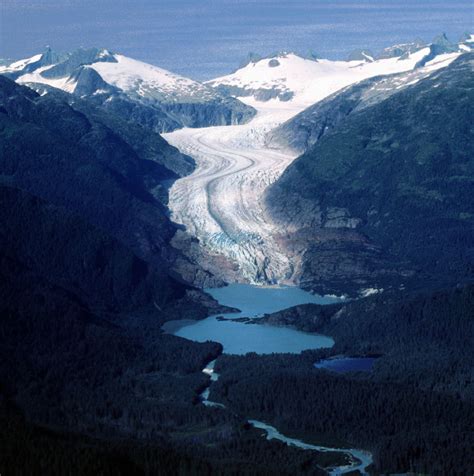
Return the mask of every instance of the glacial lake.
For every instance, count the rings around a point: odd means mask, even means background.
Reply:
[[[228,320],[242,317],[257,318],[266,313],[276,312],[300,304],[312,303],[321,304],[331,304],[340,301],[340,298],[314,295],[295,287],[271,286],[258,286],[243,284],[232,284],[222,288],[205,289],[205,291],[214,297],[220,304],[240,309],[241,312],[215,315],[199,321],[189,320],[180,320],[170,321],[164,324],[163,330],[168,333],[198,342],[204,342],[210,340],[218,342],[223,345],[225,353],[242,355],[252,351],[259,354],[280,353],[299,353],[304,350],[333,347],[334,342],[331,337],[303,332],[288,328],[239,322]]]

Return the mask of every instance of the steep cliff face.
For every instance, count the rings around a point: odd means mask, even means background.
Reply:
[[[290,165],[281,178],[268,191],[266,201],[276,220],[288,231],[280,236],[300,266],[300,281],[303,286],[328,292],[355,292],[362,289],[399,286],[409,281],[416,285],[418,281],[455,283],[473,276],[474,208],[472,186],[474,171],[470,150],[474,132],[470,124],[474,94],[473,54],[465,54],[446,68],[397,91],[372,105],[350,113],[359,103],[364,84],[333,98],[336,112],[331,116],[332,126],[308,151]],[[313,110],[330,114],[330,101]],[[321,130],[319,121],[315,119],[316,138]]]
[[[162,108],[169,116],[173,117],[185,127],[193,127],[191,128],[201,127],[223,125],[232,125],[245,123],[253,117],[253,110],[239,101],[231,97],[217,98],[213,102],[198,103],[174,103],[174,102],[162,104]]]

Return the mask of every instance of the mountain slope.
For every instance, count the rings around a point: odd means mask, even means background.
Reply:
[[[268,133],[266,139],[268,146],[272,148],[286,148],[300,154],[312,146],[327,133],[338,126],[340,122],[348,116],[383,101],[392,95],[398,93],[402,89],[410,86],[427,77],[434,71],[439,68],[448,66],[449,62],[444,62],[428,67],[420,67],[407,72],[378,76],[364,80],[337,92],[309,107]]]
[[[293,248],[289,251],[301,266],[300,275],[301,284],[308,288],[334,292],[355,292],[360,289],[399,286],[411,280],[413,285],[440,283],[452,284],[473,277],[474,197],[473,191],[474,167],[470,153],[474,133],[471,123],[473,98],[473,54],[465,54],[445,68],[381,101],[342,120],[303,155],[290,165],[280,179],[268,190],[266,202],[275,219],[289,231],[279,238]]]
[[[1,149],[4,159],[1,163],[1,171],[4,181],[83,214],[88,220],[109,231],[122,241],[134,247],[143,254],[160,249],[174,233],[174,228],[166,217],[164,206],[150,194],[151,189],[144,180],[155,184],[173,178],[174,174],[156,162],[140,159],[130,146],[106,126],[73,109],[63,101],[50,95],[40,96],[28,88],[20,86],[0,76],[0,99]]]
[[[89,435],[94,438],[87,447],[99,449],[106,439],[120,438],[126,447],[128,438],[143,440],[152,436],[157,445],[162,444],[168,425],[175,428],[207,419],[193,404],[194,388],[206,380],[200,371],[205,363],[219,353],[220,345],[213,343],[199,344],[163,334],[159,328],[164,320],[181,316],[204,317],[209,311],[197,301],[186,304],[186,287],[170,278],[152,263],[145,262],[111,236],[65,208],[55,205],[16,188],[0,185],[0,217],[2,224],[0,235],[0,410],[2,450],[0,466],[5,467],[6,460],[17,463],[12,474],[31,473],[31,467],[10,449],[17,434],[5,430],[16,412],[23,417],[25,426],[36,424],[48,431],[60,431],[62,435],[50,442],[48,452],[61,455],[61,444],[75,435]],[[5,414],[5,401],[15,406]]]
[[[173,250],[169,243],[175,232],[161,201],[152,194],[161,180],[172,180],[177,176],[158,162],[141,158],[123,138],[95,118],[74,109],[55,94],[41,95],[4,77],[0,77],[0,250],[0,411],[2,448],[10,448],[0,455],[0,466],[4,467],[5,459],[16,464],[14,473],[32,472],[11,448],[17,435],[8,430],[14,412],[5,410],[5,403],[12,406],[27,426],[35,425],[64,434],[50,442],[48,455],[62,452],[61,443],[76,434],[92,436],[91,448],[100,448],[107,439],[121,438],[126,449],[128,437],[137,441],[152,439],[159,446],[171,429],[186,428],[198,424],[204,428],[225,425],[219,417],[209,424],[206,412],[194,406],[195,390],[207,380],[201,371],[205,363],[218,355],[222,347],[214,343],[199,344],[163,334],[160,328],[164,320],[182,317],[199,318],[219,311],[216,303],[182,281],[172,266]]]
[[[85,99],[75,99],[60,91],[40,96],[29,88],[19,85],[4,77],[0,77],[0,151],[3,159],[0,164],[3,182],[27,191],[57,205],[65,207],[81,216],[90,223],[100,227],[145,260],[154,262],[166,272],[176,263],[175,273],[183,269],[201,284],[201,279],[207,282],[211,276],[183,258],[169,243],[178,228],[169,221],[166,207],[168,188],[178,175],[170,169],[186,174],[192,166],[189,159],[170,146],[157,133],[151,133],[137,125],[129,126],[121,119],[110,115]]]
[[[98,228],[87,223],[79,216],[62,207],[53,205],[16,188],[0,185],[2,228],[0,240],[2,251],[2,271],[6,270],[8,261],[18,267],[27,269],[31,275],[41,276],[41,279],[67,290],[90,305],[114,309],[122,309],[149,304],[156,297],[160,302],[161,298],[159,291],[154,297],[155,284],[160,278],[163,282],[163,288],[171,297],[173,288],[179,292],[180,285],[174,284],[150,264],[140,259],[127,248]],[[23,272],[17,270],[14,275],[19,279]]]
[[[234,98],[224,97],[205,85],[154,66],[102,49],[81,49],[61,56],[48,49],[43,55],[20,61],[0,69],[0,73],[5,74],[21,83],[36,83],[45,84],[79,96],[86,96],[115,113],[149,127],[158,132],[169,131],[181,127],[195,127],[236,123],[244,122],[253,116],[254,112],[252,108],[241,103]]]
[[[186,175],[192,172],[194,168],[194,161],[189,157],[181,153],[175,148],[167,143],[160,134],[147,127],[126,119],[119,114],[115,114],[99,104],[86,95],[79,97],[50,86],[36,83],[31,87],[41,96],[48,94],[50,98],[66,103],[74,110],[83,114],[92,120],[110,129],[133,149],[139,158],[148,161],[156,162],[172,172],[170,179]]]

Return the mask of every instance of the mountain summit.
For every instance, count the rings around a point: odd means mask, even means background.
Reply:
[[[250,107],[233,98],[226,97],[209,87],[191,79],[180,76],[158,67],[103,49],[95,48],[81,49],[62,55],[55,53],[48,47],[42,55],[38,55],[0,67],[0,74],[4,74],[22,84],[39,85],[56,88],[75,95],[92,97],[97,104],[104,105],[113,112],[126,117],[133,116],[135,121],[150,126],[157,132],[169,131],[182,127],[199,127],[243,123],[253,117],[255,111]]]
[[[258,101],[266,101],[274,99],[300,105],[304,108],[353,83],[372,77],[410,71],[417,67],[430,66],[436,67],[439,62],[452,60],[462,52],[470,48],[469,38],[461,44],[451,44],[445,35],[441,35],[430,45],[424,45],[419,41],[387,48],[378,55],[374,55],[366,50],[354,51],[346,61],[335,61],[324,59],[305,58],[295,53],[279,53],[263,59],[253,55],[250,61],[233,73],[207,82],[206,84],[225,94],[240,97],[248,96]]]

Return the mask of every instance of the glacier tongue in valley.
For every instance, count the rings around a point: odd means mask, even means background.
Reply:
[[[263,206],[263,194],[268,185],[274,182],[295,156],[284,151],[267,149],[264,143],[265,133],[284,119],[293,114],[292,110],[261,108],[257,116],[251,123],[240,126],[226,126],[196,129],[184,129],[163,135],[167,141],[195,159],[197,167],[194,173],[177,181],[171,189],[169,203],[173,220],[186,226],[187,231],[198,238],[211,252],[222,254],[238,263],[245,278],[252,282],[277,282],[292,278],[293,267],[275,239],[275,230]]]

